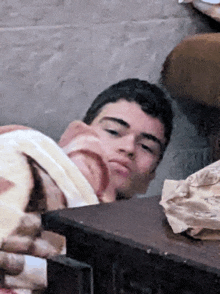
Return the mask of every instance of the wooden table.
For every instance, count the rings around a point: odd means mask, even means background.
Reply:
[[[90,287],[86,290],[74,290],[73,284],[66,293],[123,294],[143,294],[191,294],[215,294],[220,293],[220,241],[197,241],[183,235],[174,235],[167,222],[161,206],[159,204],[160,196],[148,198],[137,198],[129,200],[125,200],[109,204],[104,204],[71,209],[67,209],[46,213],[43,217],[44,228],[63,234],[67,239],[67,257],[71,260],[77,260],[90,268]],[[71,276],[69,279],[66,283],[71,284]]]

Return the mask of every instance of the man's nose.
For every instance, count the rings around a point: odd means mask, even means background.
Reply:
[[[134,157],[135,153],[135,140],[134,136],[130,135],[129,135],[122,137],[120,141],[119,148],[119,152],[122,153],[126,153],[126,155],[132,158]]]

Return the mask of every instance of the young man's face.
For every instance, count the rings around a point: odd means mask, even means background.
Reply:
[[[137,193],[145,193],[150,181],[155,177],[155,170],[158,164],[163,147],[166,141],[164,134],[164,126],[158,119],[144,113],[136,102],[129,102],[123,99],[122,99],[114,103],[110,103],[105,105],[102,110],[94,120],[91,125],[91,126],[97,133],[103,145],[103,147],[106,153],[111,174],[110,185],[116,190],[116,194],[120,193],[125,197],[130,197]],[[108,199],[111,201],[115,199]]]

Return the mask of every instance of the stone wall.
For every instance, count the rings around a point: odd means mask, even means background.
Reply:
[[[111,84],[123,79],[135,77],[157,83],[163,61],[169,52],[186,36],[202,32],[209,32],[216,31],[215,24],[188,5],[179,5],[176,0],[98,0],[94,1],[82,0],[2,0],[0,4],[0,53],[1,57],[0,92],[1,101],[0,108],[0,124],[21,124],[30,126],[40,130],[57,141],[69,122],[75,119],[81,119],[91,102],[97,94]],[[160,193],[164,178],[181,178],[198,169],[209,162],[209,147],[205,137],[199,136],[196,130],[174,102],[174,106],[176,113],[174,135],[163,162],[158,171],[158,176],[149,189],[148,195]]]

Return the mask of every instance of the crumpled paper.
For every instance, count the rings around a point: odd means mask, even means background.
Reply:
[[[185,232],[192,237],[199,239],[220,240],[220,159],[186,178],[187,179],[178,181],[174,180],[165,180],[162,192],[162,197],[160,203],[163,206],[166,217],[174,233],[180,233]]]

